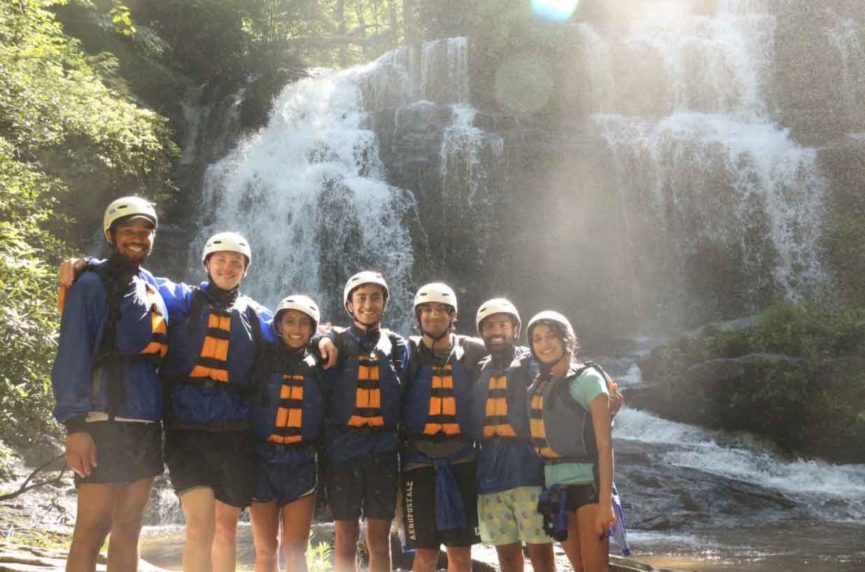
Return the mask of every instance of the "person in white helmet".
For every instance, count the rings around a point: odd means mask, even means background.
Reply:
[[[414,306],[417,323],[422,335],[410,338],[411,360],[408,367],[408,378],[403,404],[403,429],[406,439],[402,453],[402,488],[404,527],[407,545],[415,550],[413,570],[419,572],[434,571],[442,544],[446,546],[449,571],[467,571],[471,569],[471,546],[479,541],[477,526],[477,498],[474,443],[469,433],[469,400],[472,380],[476,378],[479,362],[487,353],[482,341],[452,333],[459,313],[456,295],[448,285],[439,282],[423,285],[415,295]]]
[[[528,322],[527,336],[532,352],[541,369],[529,389],[530,432],[533,446],[545,463],[545,491],[540,504],[553,504],[546,510],[556,512],[563,506],[566,518],[561,531],[556,524],[560,519],[553,518],[551,533],[559,539],[574,569],[600,571],[609,570],[609,548],[608,529],[616,523],[612,504],[613,474],[611,434],[611,393],[615,393],[615,388],[601,369],[589,363],[585,364],[577,360],[578,340],[570,323],[561,313],[543,310]]]
[[[246,239],[236,232],[221,232],[210,237],[204,246],[201,259],[208,280],[196,286],[173,282],[165,278],[156,279],[172,325],[168,330],[169,351],[160,373],[168,393],[166,412],[164,455],[173,487],[180,498],[186,522],[186,543],[184,548],[183,567],[186,571],[234,570],[236,561],[236,526],[241,510],[251,503],[255,485],[255,457],[249,424],[254,369],[258,348],[262,341],[274,340],[270,311],[238,291],[252,261],[252,251]],[[73,276],[80,261],[72,260],[61,265],[61,278]]]
[[[369,555],[369,570],[375,572],[389,571],[391,567],[389,534],[398,492],[398,430],[402,389],[409,354],[407,344],[401,336],[380,326],[389,300],[389,290],[384,277],[378,272],[362,271],[349,278],[344,289],[344,307],[352,321],[349,328],[335,328],[330,335],[338,354],[337,364],[327,373],[325,456],[326,460],[325,481],[328,503],[335,522],[335,569],[341,572],[358,570],[356,559],[360,517],[366,518],[366,538]]]
[[[109,532],[108,567],[113,570],[132,570],[138,567],[138,540],[141,522],[154,477],[164,472],[161,451],[162,388],[157,371],[166,353],[166,308],[153,277],[140,266],[150,254],[157,228],[157,215],[152,205],[142,198],[129,196],[112,201],[103,217],[104,236],[113,251],[107,260],[95,265],[74,285],[66,289],[57,354],[52,373],[56,420],[67,427],[65,458],[75,474],[75,484],[78,492],[76,521],[67,564],[67,570],[95,570],[97,557]]]
[[[255,456],[249,423],[254,381],[253,374],[259,346],[275,337],[270,324],[271,312],[240,292],[239,287],[252,262],[252,251],[247,240],[236,232],[221,232],[210,237],[205,244],[201,258],[208,280],[195,287],[160,279],[161,291],[166,299],[174,327],[169,329],[169,354],[162,373],[170,392],[166,431],[165,458],[172,484],[180,499],[186,522],[186,542],[183,559],[184,570],[234,570],[236,558],[236,526],[241,510],[250,505],[255,488]]]
[[[521,324],[520,315],[513,303],[504,298],[492,298],[479,306],[476,316],[476,327],[490,355],[481,362],[480,374],[472,386],[471,413],[472,434],[478,444],[477,479],[480,534],[483,543],[495,545],[502,572],[521,572],[524,568],[523,542],[534,571],[555,571],[552,539],[544,530],[543,519],[537,510],[538,497],[544,485],[543,463],[532,448],[529,426],[527,391],[538,369],[528,347],[517,345]]]
[[[256,377],[257,395],[252,413],[252,427],[256,439],[257,471],[256,486],[250,511],[256,555],[255,568],[256,572],[276,572],[279,568],[280,524],[282,528],[281,545],[287,572],[303,572],[307,571],[306,554],[316,497],[318,468],[317,448],[324,421],[324,373],[318,355],[308,347],[321,319],[319,307],[312,299],[304,295],[294,294],[283,299],[276,308],[273,329],[280,341],[265,345],[259,358]]]

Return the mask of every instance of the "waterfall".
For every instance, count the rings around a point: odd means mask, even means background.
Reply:
[[[385,183],[375,134],[365,127],[361,94],[354,69],[336,73],[324,71],[286,87],[274,104],[267,126],[207,170],[202,209],[212,217],[199,238],[199,242],[214,231],[233,228],[247,235],[253,250],[253,263],[243,289],[267,305],[274,305],[281,297],[295,291],[313,294],[332,320],[341,318],[338,284],[356,271],[367,268],[384,271],[395,300],[406,300],[411,291],[412,246],[402,218],[413,208],[412,195]],[[405,308],[396,303],[389,318],[398,322],[404,318]]]
[[[605,143],[612,159],[614,185],[621,201],[622,218],[632,251],[630,255],[644,277],[654,272],[657,283],[675,283],[676,276],[689,275],[692,281],[729,269],[703,296],[732,292],[758,307],[779,291],[793,300],[810,293],[825,279],[819,244],[827,183],[819,173],[816,150],[797,145],[787,131],[772,122],[768,100],[774,55],[776,19],[761,1],[722,1],[713,13],[700,13],[692,2],[652,3],[654,9],[622,29],[596,30],[584,23],[580,26],[594,130]]]
[[[847,119],[846,123],[859,130],[865,129],[865,76],[865,69],[863,65],[865,61],[865,38],[862,31],[856,21],[850,18],[842,16],[827,7],[825,11],[829,22],[823,31],[830,46],[836,51],[840,64],[840,83],[837,87],[841,94],[839,99],[843,102]]]
[[[252,244],[254,261],[242,289],[268,306],[292,291],[312,294],[324,308],[327,319],[343,322],[341,286],[352,273],[365,268],[382,270],[387,278],[393,300],[385,322],[407,332],[412,320],[409,304],[415,286],[412,277],[416,254],[408,227],[417,218],[418,192],[431,190],[388,185],[375,123],[380,114],[392,114],[396,130],[403,115],[444,108],[451,123],[442,127],[437,186],[443,198],[483,202],[493,190],[489,168],[502,154],[503,140],[474,127],[475,110],[469,104],[467,38],[447,38],[388,52],[372,63],[340,71],[316,70],[308,78],[286,86],[274,103],[267,125],[207,169],[202,204],[202,228],[192,248],[192,257],[209,234],[229,228],[245,234]],[[460,201],[447,205],[460,211]]]

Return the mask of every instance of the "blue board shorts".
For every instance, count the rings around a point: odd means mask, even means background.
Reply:
[[[261,442],[256,445],[256,466],[257,470],[255,491],[252,502],[267,503],[275,500],[280,508],[297,500],[315,493],[317,486],[318,465],[316,452],[313,448],[305,446],[288,446],[275,444],[268,442]]]

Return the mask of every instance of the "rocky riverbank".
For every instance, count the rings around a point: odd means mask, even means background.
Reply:
[[[862,310],[828,309],[778,304],[756,318],[709,324],[653,350],[639,365],[644,383],[628,388],[626,395],[629,405],[656,413],[667,419],[728,431],[746,431],[769,440],[787,454],[822,458],[833,462],[858,463],[865,461],[865,357],[865,321]]]
[[[60,480],[0,502],[0,572],[37,572],[64,568],[75,516],[75,496],[68,470]],[[178,526],[148,526],[143,533],[140,571],[155,572],[162,570],[179,570],[183,544],[183,529]],[[333,523],[316,523],[313,530],[311,557],[313,570],[329,570],[332,566],[329,547],[333,545]],[[238,570],[251,570],[255,559],[250,528],[244,523],[240,528],[238,538]],[[499,569],[494,547],[479,545],[473,550],[474,564],[473,570],[487,572]],[[12,479],[0,485],[0,496],[17,490],[31,472],[19,459],[9,465]],[[648,572],[660,570],[636,560],[612,556],[610,569],[614,572]],[[411,556],[402,554],[396,542],[394,548],[394,569],[409,570],[411,566]],[[570,569],[563,551],[557,545],[556,556],[561,571]],[[97,571],[106,570],[104,553],[98,562]],[[52,478],[55,474],[43,474],[38,478]],[[149,517],[152,521],[155,513],[151,511]],[[444,568],[447,562],[443,559],[441,564]]]

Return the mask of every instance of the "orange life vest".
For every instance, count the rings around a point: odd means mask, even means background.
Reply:
[[[227,365],[231,320],[231,314],[229,310],[212,308],[209,314],[206,334],[198,358],[194,367],[188,375],[189,379],[195,379],[199,380],[210,379],[218,383],[229,383],[229,374]]]

